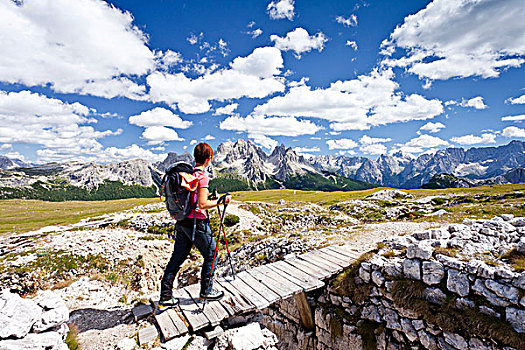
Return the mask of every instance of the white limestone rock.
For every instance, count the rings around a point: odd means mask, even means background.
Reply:
[[[435,304],[439,304],[439,305],[443,304],[446,298],[446,294],[438,288],[437,288],[430,287],[425,289],[423,293],[423,297],[428,301]]]
[[[468,344],[465,339],[461,336],[455,333],[443,332],[443,335],[447,343],[453,346],[457,349],[462,350],[468,350]]]
[[[42,314],[42,308],[36,304],[33,300],[21,298],[19,295],[11,293],[5,289],[0,295],[0,339],[9,338],[9,337],[22,338],[27,335],[37,320],[39,320]]]
[[[469,284],[468,275],[464,273],[457,271],[458,270],[448,269],[447,288],[448,290],[457,294],[463,297],[467,296],[469,293]]]
[[[505,311],[506,311],[506,319],[518,333],[525,333],[525,310],[522,310],[510,307],[507,307]]]
[[[67,346],[64,342],[62,337],[59,333],[55,332],[45,332],[43,333],[31,333],[22,339],[14,339],[4,340],[0,341],[0,350],[68,350]]]
[[[422,278],[423,282],[429,285],[439,284],[444,277],[445,271],[443,266],[440,262],[432,260],[427,261],[422,261]]]
[[[276,345],[278,341],[276,335],[267,329],[262,329],[259,323],[251,323],[245,326],[225,331],[224,334],[218,337],[215,349],[220,350],[230,349],[235,350],[249,350],[261,348],[268,348]]]
[[[409,246],[407,250],[406,256],[410,259],[418,258],[424,260],[430,259],[432,256],[434,248],[428,243],[426,242],[424,243],[414,244]]]
[[[413,279],[420,280],[421,278],[421,272],[420,261],[417,259],[405,259],[403,263],[403,271],[406,277]]]
[[[486,280],[485,283],[486,287],[495,293],[499,296],[507,299],[514,303],[518,303],[519,292],[517,288],[503,284],[497,282],[492,280]]]

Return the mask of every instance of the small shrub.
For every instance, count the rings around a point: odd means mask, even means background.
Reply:
[[[77,328],[73,325],[68,325],[69,329],[69,331],[66,337],[65,342],[68,347],[68,349],[73,350],[77,350],[79,349],[78,338],[78,332]]]

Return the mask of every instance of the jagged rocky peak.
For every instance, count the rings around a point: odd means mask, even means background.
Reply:
[[[193,156],[187,152],[183,153],[184,154],[178,155],[179,154],[170,151],[164,161],[155,163],[154,165],[160,172],[164,172],[172,165],[178,162],[183,161],[190,164],[193,164],[194,162]]]
[[[307,171],[317,173],[317,170],[301,156],[297,155],[291,147],[287,148],[282,144],[274,149],[268,160],[275,168],[273,175],[279,180],[284,181],[288,178],[289,175],[299,174],[303,174]]]
[[[250,141],[246,141],[239,138],[235,143],[228,141],[219,145],[215,159],[215,163],[222,163],[231,164],[236,162],[242,159],[243,160],[253,158],[256,160],[265,161],[267,156],[262,150],[262,149]]]
[[[27,163],[26,163],[19,159],[14,159],[4,156],[0,156],[0,169],[10,169],[18,167],[22,167],[31,166]]]

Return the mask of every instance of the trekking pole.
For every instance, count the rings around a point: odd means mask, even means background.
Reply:
[[[224,233],[224,221],[226,210],[225,210],[227,205],[225,203],[225,207],[221,215],[220,207],[218,205],[217,208],[220,219],[219,230],[217,237],[217,241],[213,259],[212,263],[212,267],[210,273],[210,277],[207,284],[206,288],[206,292],[208,290],[212,280],[214,271],[216,265],[215,264],[219,245],[220,241],[221,227],[222,227]],[[227,194],[218,199],[218,203],[220,203],[225,200],[225,199],[228,194]],[[204,301],[204,304],[201,310],[203,313],[205,307],[207,303],[207,297]],[[231,257],[230,259],[230,265],[231,263]],[[233,267],[232,270],[233,272]]]

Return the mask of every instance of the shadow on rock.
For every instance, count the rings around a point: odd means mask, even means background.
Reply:
[[[81,309],[71,312],[69,320],[69,324],[72,324],[77,327],[79,333],[94,329],[101,330],[109,329],[121,324],[130,324],[133,320],[132,315],[129,309],[103,310],[88,308],[84,309]]]

